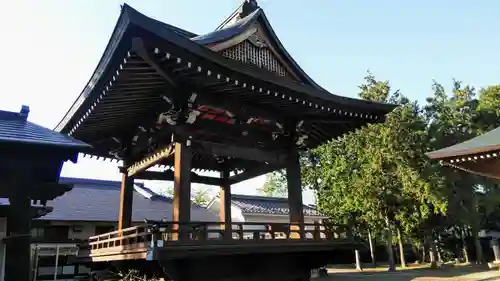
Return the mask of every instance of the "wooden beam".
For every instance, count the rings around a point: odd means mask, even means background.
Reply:
[[[186,141],[181,142],[176,142],[175,145],[174,176],[173,221],[181,224],[190,222],[191,201],[190,199],[191,189],[191,171],[192,153],[191,148]],[[187,241],[189,238],[189,232],[185,225],[174,225],[174,229],[178,229],[178,233],[175,233],[174,238],[176,240]]]
[[[136,162],[127,168],[127,174],[129,177],[134,175],[142,171],[144,171],[165,159],[168,158],[174,154],[174,144],[170,143],[161,148],[157,150],[153,153]]]
[[[270,165],[262,165],[257,168],[243,172],[244,173],[237,174],[230,177],[228,179],[231,184],[235,184],[255,177],[272,172],[280,168],[276,167],[278,166]]]
[[[204,154],[221,156],[226,157],[230,157],[251,160],[259,162],[265,162],[278,165],[284,163],[286,158],[286,154],[281,152],[264,150],[264,149],[245,147],[206,141],[193,141],[193,147],[196,151]]]
[[[144,171],[140,172],[133,177],[136,179],[147,180],[174,181],[174,172],[171,170],[167,170],[162,172],[154,171]],[[208,185],[220,186],[222,184],[222,180],[219,178],[204,176],[199,175],[195,172],[191,172],[191,182],[196,183]]]

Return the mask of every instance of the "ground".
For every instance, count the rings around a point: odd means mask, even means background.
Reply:
[[[386,281],[442,281],[450,281],[454,280],[465,281],[489,281],[500,280],[500,271],[488,269],[487,266],[470,266],[445,267],[445,268],[431,270],[427,268],[415,268],[408,270],[399,270],[396,272],[391,273],[382,271],[379,269],[366,269],[361,272],[352,269],[332,268],[329,269],[329,276],[315,279],[318,281],[342,281],[355,280]]]

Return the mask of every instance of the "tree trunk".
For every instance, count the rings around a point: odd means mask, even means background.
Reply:
[[[373,238],[371,234],[371,232],[368,228],[368,236],[370,252],[372,263],[373,266],[376,267],[376,260],[375,251],[374,247]]]
[[[401,265],[402,268],[406,268],[406,265],[404,253],[404,246],[403,244],[401,232],[399,227],[397,227],[396,230],[397,230],[397,234],[399,250],[399,254]]]
[[[415,261],[418,265],[418,263],[422,263],[422,259],[421,254],[418,248],[412,243],[412,251],[416,258],[416,261]]]
[[[390,272],[395,271],[396,269],[394,258],[393,246],[392,241],[392,232],[390,228],[387,228],[387,247],[389,267],[388,270]]]
[[[437,258],[436,244],[432,236],[432,234],[429,240],[430,250],[429,249],[430,264],[430,268],[437,268],[437,262],[436,258]]]
[[[476,264],[483,264],[484,262],[483,252],[482,247],[480,240],[480,239],[478,236],[478,227],[473,226],[472,229],[472,238],[473,236],[476,252]]]
[[[462,247],[462,251],[465,264],[470,262],[469,260],[468,249],[465,237],[466,237],[466,232],[463,228],[460,232],[461,233]]]
[[[427,262],[427,253],[428,251],[426,241],[424,238],[422,241],[422,253],[421,258],[422,256],[422,261],[420,262],[425,263]]]
[[[436,251],[437,255],[438,261],[441,265],[443,262],[443,261],[441,253],[441,244],[442,240],[441,242],[441,237],[439,233],[438,232],[437,239]]]
[[[476,234],[474,238],[476,251],[476,263],[479,264],[483,264],[484,262],[483,252],[482,247],[480,240],[480,239]]]

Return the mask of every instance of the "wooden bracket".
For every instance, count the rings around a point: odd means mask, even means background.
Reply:
[[[169,144],[149,155],[131,165],[127,169],[127,175],[130,177],[142,171],[144,171],[158,163],[162,160],[168,158],[174,154],[174,143],[169,143]]]

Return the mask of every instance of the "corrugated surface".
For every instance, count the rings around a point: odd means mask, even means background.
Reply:
[[[270,215],[289,215],[289,207],[288,200],[285,198],[272,197],[254,196],[246,195],[232,194],[232,204],[233,204],[242,210],[243,213],[272,214]],[[309,216],[324,216],[320,212],[308,205],[304,205],[303,208],[304,215]]]
[[[50,213],[40,219],[47,220],[76,221],[117,221],[119,212],[120,188],[120,182],[116,181],[108,181],[88,179],[66,178],[61,178],[60,183],[74,185],[72,190],[59,197],[54,200],[47,203],[48,206],[52,206],[55,209]],[[136,185],[134,192],[133,205],[133,213],[132,218],[133,222],[143,222],[144,219],[155,220],[159,220],[163,219],[172,220],[173,208],[172,203],[172,199],[159,195],[140,185]],[[191,214],[192,221],[217,221],[218,217],[202,207],[192,205]]]
[[[88,145],[71,137],[55,132],[51,130],[30,122],[26,120],[26,116],[20,113],[5,111],[0,111],[0,142],[19,143],[24,143],[50,145],[72,147],[88,147]]]

